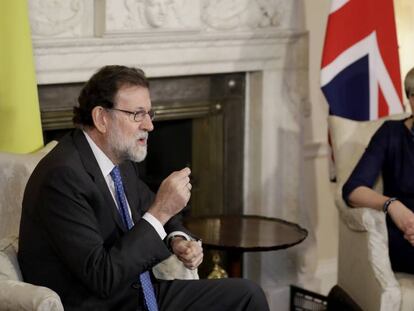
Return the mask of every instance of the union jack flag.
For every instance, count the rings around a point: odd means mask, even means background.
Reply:
[[[401,81],[394,13],[393,0],[332,0],[330,13],[328,21],[322,58],[321,83],[322,90],[329,104],[330,114],[356,120],[373,120],[391,114],[403,112],[401,85]]]

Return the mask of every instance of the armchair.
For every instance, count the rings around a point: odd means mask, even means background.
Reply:
[[[43,156],[45,156],[58,142],[52,142],[39,151],[31,154],[24,155],[7,153],[0,153],[0,264],[0,310],[42,310],[63,311],[63,307],[59,296],[53,291],[45,287],[37,286],[27,283],[23,281],[17,258],[17,250],[22,198],[25,186],[30,175],[34,168]]]
[[[339,243],[338,266],[338,283],[365,311],[375,311],[414,310],[414,275],[392,272],[388,251],[388,243],[387,230],[385,222],[385,216],[382,212],[367,208],[349,208],[342,199],[342,187],[354,168],[369,142],[371,137],[386,118],[378,120],[362,122],[354,121],[330,115],[328,122],[332,138],[332,145],[335,157],[335,165],[337,177],[335,200],[339,213]],[[382,182],[380,177],[376,184],[375,189],[382,192]],[[400,119],[406,115],[399,115],[391,118]]]
[[[52,149],[56,146],[57,142],[53,141],[48,144],[38,152],[23,155],[0,152],[0,310],[13,310],[62,311],[64,310],[60,299],[56,292],[48,288],[34,285],[24,282],[20,270],[17,259],[18,236],[21,212],[21,207],[24,189],[28,179],[31,173],[39,161]],[[154,275],[160,279],[197,279],[198,275],[197,270],[189,270],[179,261],[175,255],[173,255],[153,268]]]

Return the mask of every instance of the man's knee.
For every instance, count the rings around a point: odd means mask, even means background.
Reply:
[[[235,284],[233,284],[233,289],[238,292],[241,297],[247,298],[247,303],[248,307],[247,310],[262,310],[264,311],[269,309],[266,297],[263,290],[259,285],[252,281],[245,279],[234,279]]]
[[[239,286],[245,291],[253,294],[263,292],[260,286],[258,286],[255,282],[245,279],[235,279],[239,282]]]

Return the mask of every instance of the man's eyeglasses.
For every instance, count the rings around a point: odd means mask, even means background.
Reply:
[[[152,110],[146,111],[144,109],[136,111],[129,111],[121,109],[115,108],[107,108],[105,109],[118,111],[129,114],[131,120],[136,122],[140,122],[144,120],[147,114],[150,117],[151,121],[154,119],[155,115],[155,111]]]

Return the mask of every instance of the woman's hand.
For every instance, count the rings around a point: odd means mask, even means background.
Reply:
[[[409,209],[402,203],[400,201],[396,200],[389,205],[388,212],[391,218],[396,225],[403,233],[405,238],[410,244],[414,246],[414,213]]]
[[[403,233],[405,238],[410,244],[414,246],[414,213],[401,202],[397,198],[397,200],[391,202],[388,208],[388,212],[391,218],[396,225]],[[378,193],[370,188],[364,186],[360,186],[352,191],[348,198],[349,202],[352,207],[367,207],[382,211],[385,201],[390,198]]]

